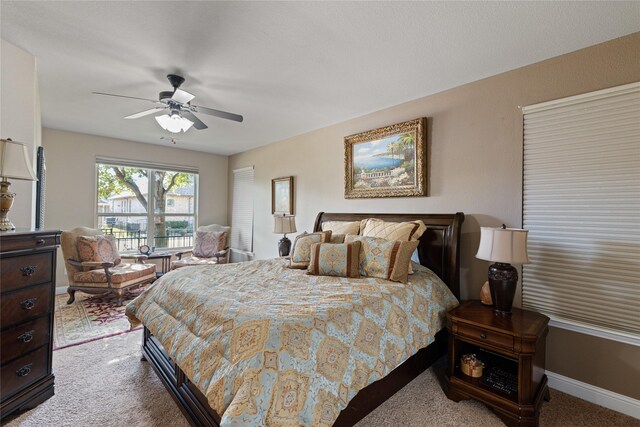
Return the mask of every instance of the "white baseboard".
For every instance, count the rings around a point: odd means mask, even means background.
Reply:
[[[558,374],[546,370],[549,387],[590,402],[616,411],[630,416],[635,418],[640,419],[640,400],[639,400],[598,387]]]
[[[56,289],[55,294],[58,295],[65,294],[67,292],[67,288],[66,286],[64,287],[56,287]]]

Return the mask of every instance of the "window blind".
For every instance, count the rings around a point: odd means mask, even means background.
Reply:
[[[253,218],[254,168],[251,167],[233,170],[232,213],[231,248],[243,251],[251,252],[253,249]]]
[[[640,82],[623,86],[524,108],[523,209],[523,227],[529,230],[528,252],[532,263],[523,266],[523,306],[549,314],[554,318],[637,336],[640,332],[640,200]]]

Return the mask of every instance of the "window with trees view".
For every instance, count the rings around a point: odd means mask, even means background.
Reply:
[[[198,177],[197,173],[102,163],[97,163],[97,217],[98,227],[106,234],[112,234],[117,239],[119,251],[135,251],[143,244],[159,249],[192,247],[194,230],[197,225],[197,191]]]

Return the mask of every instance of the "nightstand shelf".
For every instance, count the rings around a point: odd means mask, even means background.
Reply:
[[[478,301],[469,301],[450,311],[447,316],[447,324],[450,334],[447,372],[445,386],[445,391],[450,399],[457,401],[473,398],[487,405],[509,426],[537,426],[542,400],[549,398],[545,368],[545,341],[548,328],[548,318],[540,314],[515,308],[510,316],[495,315],[490,307],[485,307]],[[481,378],[473,378],[464,374],[460,367],[460,356],[472,353],[486,365]]]

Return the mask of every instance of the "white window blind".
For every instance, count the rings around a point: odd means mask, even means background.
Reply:
[[[523,222],[523,227],[529,230],[528,249],[531,262],[523,267],[523,306],[549,314],[554,318],[635,336],[640,333],[640,82],[623,86],[532,106],[524,107]]]
[[[253,221],[254,171],[253,167],[248,167],[239,169],[233,171],[233,192],[231,242],[231,248],[252,253],[253,247]]]

